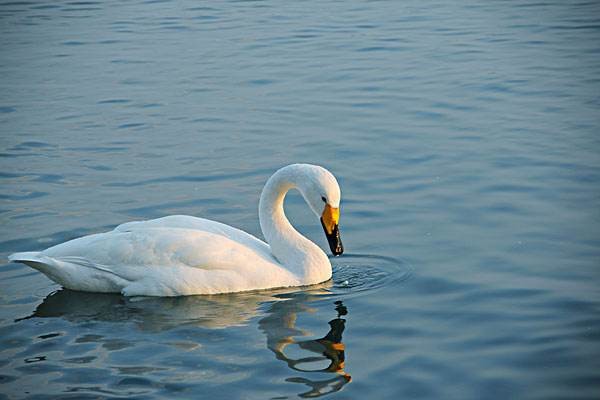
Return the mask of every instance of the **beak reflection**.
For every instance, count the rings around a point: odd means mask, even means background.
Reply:
[[[308,310],[306,304],[294,304],[294,298],[288,301],[275,303],[271,311],[273,313],[259,321],[259,326],[267,335],[267,346],[274,352],[277,359],[286,362],[289,368],[303,375],[286,378],[287,382],[299,383],[309,386],[309,390],[298,395],[303,398],[315,398],[339,391],[353,379],[345,370],[346,348],[342,340],[346,322],[345,316],[349,313],[342,301],[335,301],[335,308],[338,316],[329,322],[329,330],[322,338],[309,340],[296,340],[293,336],[304,336],[309,334],[305,331],[296,327],[297,314]],[[298,349],[302,350],[303,356],[293,358],[285,353],[289,345],[293,349],[289,353],[298,354]],[[316,380],[311,375],[317,373],[327,373],[331,374],[329,378]]]

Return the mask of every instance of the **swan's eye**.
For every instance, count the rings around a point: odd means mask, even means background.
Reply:
[[[321,196],[322,201],[325,203],[327,203],[327,199],[323,196]]]

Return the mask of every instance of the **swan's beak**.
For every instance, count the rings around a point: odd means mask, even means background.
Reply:
[[[339,208],[333,208],[327,203],[321,217],[321,222],[323,227],[331,250],[333,255],[337,256],[343,254],[343,247],[340,236],[339,231],[338,225],[339,221]]]

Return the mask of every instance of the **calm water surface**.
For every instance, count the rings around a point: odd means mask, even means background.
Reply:
[[[256,205],[262,185],[274,170],[293,161],[323,164],[337,175],[343,190],[341,229],[347,255],[334,260],[334,282],[305,290],[166,299],[140,299],[66,291],[27,266],[3,263],[0,273],[0,398],[145,398],[278,399],[324,396],[331,398],[527,399],[600,398],[600,3],[593,1],[490,2],[354,1],[336,2],[48,1],[0,1],[0,259],[15,251],[38,250],[81,235],[107,230],[122,222],[179,213],[216,219],[260,236]],[[327,249],[319,223],[295,193],[286,201],[289,216],[302,232]]]

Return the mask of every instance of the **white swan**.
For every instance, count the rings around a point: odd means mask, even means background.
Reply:
[[[340,255],[343,251],[338,228],[340,196],[339,186],[334,176],[322,167],[306,164],[294,164],[279,169],[267,182],[260,196],[259,209],[260,224],[266,243],[243,231],[218,222],[190,216],[176,215],[145,221],[130,222],[117,226],[113,231],[81,237],[49,248],[43,251],[16,253],[9,256],[9,261],[20,262],[40,271],[56,282],[69,289],[94,292],[120,292],[127,296],[171,296],[224,293],[315,284],[330,280],[332,273],[330,261],[321,249],[294,229],[284,214],[283,204],[286,193],[293,188],[298,189],[314,213],[319,216],[333,254]]]

